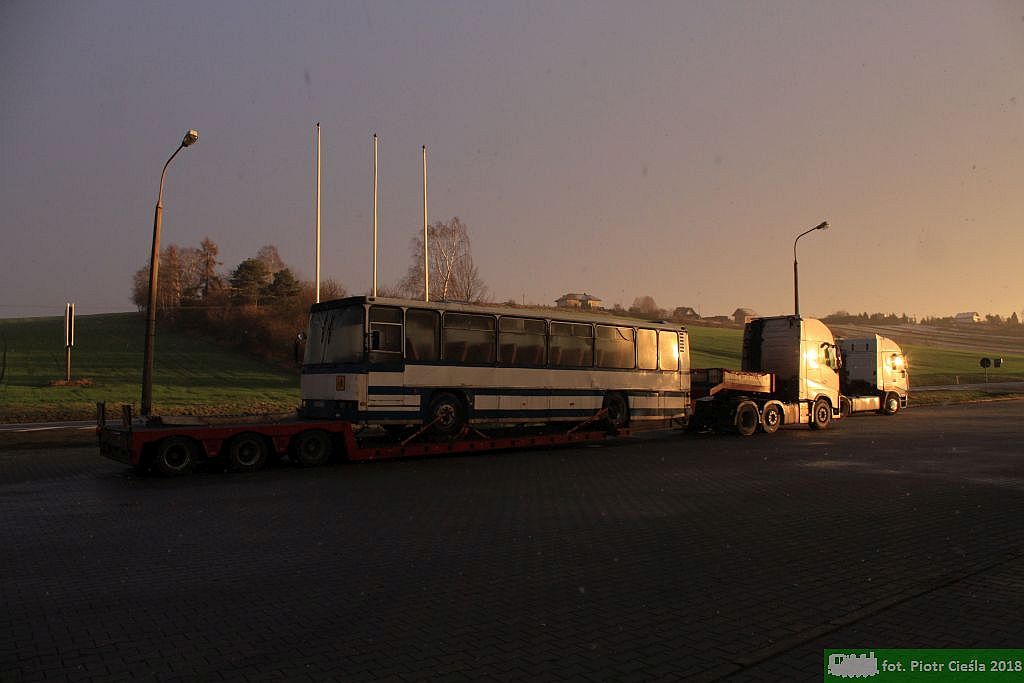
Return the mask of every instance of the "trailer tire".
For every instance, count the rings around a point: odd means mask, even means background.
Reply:
[[[812,429],[823,430],[828,428],[831,422],[832,416],[832,407],[828,400],[824,398],[819,398],[813,402],[812,408],[811,419],[810,425]]]
[[[761,429],[767,434],[775,433],[779,429],[783,422],[784,417],[782,407],[774,403],[770,403],[764,407],[761,419]]]
[[[735,426],[739,434],[743,436],[751,436],[756,432],[761,421],[759,413],[756,404],[750,401],[744,401],[737,406],[735,417]]]
[[[153,460],[153,464],[158,472],[164,476],[183,476],[191,473],[195,466],[197,458],[197,444],[193,439],[183,436],[172,436],[163,439],[158,442]]]
[[[900,411],[901,405],[900,397],[894,392],[888,392],[883,396],[882,403],[882,407],[880,411],[883,415],[890,416],[894,416]]]
[[[257,471],[265,465],[269,454],[267,440],[261,435],[254,432],[245,432],[232,438],[228,446],[228,462],[230,469],[234,471],[245,472]]]
[[[322,430],[308,430],[297,434],[292,443],[292,456],[301,467],[314,467],[326,464],[332,455],[332,444],[330,434]]]
[[[610,392],[604,396],[602,408],[606,410],[605,423],[609,429],[614,431],[625,428],[629,425],[630,418],[628,402],[625,396],[619,392]]]
[[[431,431],[435,436],[444,439],[451,439],[455,437],[463,430],[467,417],[467,410],[463,401],[454,394],[447,392],[441,392],[432,398],[428,408],[427,423],[432,424]]]

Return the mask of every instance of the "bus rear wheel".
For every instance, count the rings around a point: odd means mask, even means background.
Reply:
[[[452,439],[460,433],[466,421],[466,408],[462,400],[450,393],[444,392],[433,397],[429,405],[427,417],[427,423],[431,425],[431,430],[434,435],[441,438]]]
[[[627,427],[629,423],[629,411],[628,402],[623,394],[616,392],[611,392],[604,397],[602,408],[606,411],[605,416],[605,423],[610,430],[618,430]]]

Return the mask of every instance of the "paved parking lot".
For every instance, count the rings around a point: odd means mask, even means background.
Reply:
[[[181,480],[143,478],[87,449],[0,452],[0,680],[424,680],[680,680],[820,679],[823,647],[1022,647],[1024,639],[1024,400],[954,407],[916,408],[894,418],[858,417],[824,433],[793,429],[755,438],[650,434],[599,446],[329,467],[313,471],[282,466],[250,475],[203,473]]]

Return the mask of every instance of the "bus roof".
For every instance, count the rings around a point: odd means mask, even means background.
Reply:
[[[600,323],[625,326],[658,327],[665,329],[686,330],[684,325],[666,321],[656,321],[620,316],[604,311],[580,311],[557,308],[523,307],[495,304],[479,304],[460,302],[444,302],[415,300],[409,299],[362,295],[321,302],[312,305],[311,313],[357,304],[375,304],[408,308],[414,308],[491,315],[540,318],[558,321]]]

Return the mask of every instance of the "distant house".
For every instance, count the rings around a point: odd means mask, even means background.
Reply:
[[[671,316],[673,320],[685,320],[689,319],[691,320],[700,319],[699,313],[691,307],[676,307]]]
[[[961,312],[956,314],[954,321],[958,323],[980,323],[982,320],[982,316],[977,312]]]
[[[591,309],[601,309],[603,306],[603,301],[599,298],[585,293],[581,294],[577,293],[567,293],[555,301],[557,307],[564,308]]]
[[[758,317],[757,313],[751,309],[743,308],[737,308],[732,315],[732,317],[734,322],[741,325],[745,324],[754,318]]]

